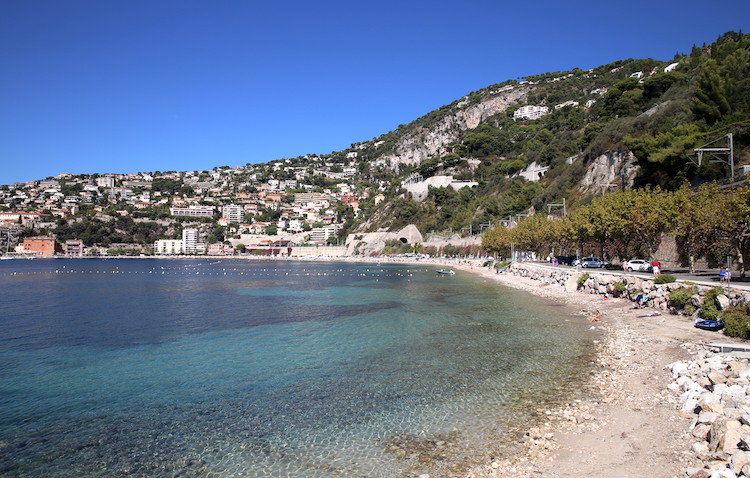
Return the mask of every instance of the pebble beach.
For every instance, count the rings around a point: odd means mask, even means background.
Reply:
[[[679,366],[675,363],[693,364],[712,355],[702,344],[715,342],[743,344],[718,333],[696,329],[689,317],[670,314],[666,311],[635,309],[629,299],[608,299],[512,274],[496,274],[491,270],[465,265],[461,269],[483,275],[486,280],[563,302],[591,321],[591,326],[602,330],[602,339],[598,345],[597,366],[588,386],[594,391],[592,400],[574,402],[561,409],[540,411],[548,418],[542,425],[528,430],[524,445],[526,454],[502,461],[491,461],[466,472],[468,478],[501,477],[702,477],[750,476],[731,471],[730,456],[725,453],[725,460],[716,466],[716,456],[708,453],[708,446],[716,450],[716,444],[695,445],[703,440],[693,432],[698,421],[690,404],[685,404],[684,390],[686,379],[678,386],[675,381],[679,375],[672,370],[701,369],[699,365]],[[692,398],[697,401],[709,382],[695,378]],[[721,443],[727,449],[734,447]]]

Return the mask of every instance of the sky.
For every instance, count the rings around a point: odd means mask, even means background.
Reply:
[[[36,180],[66,172],[76,174],[206,170],[219,166],[240,166],[311,154],[326,154],[377,137],[476,90],[503,81],[546,72],[590,68],[627,58],[672,59],[676,53],[689,53],[693,44],[711,43],[725,31],[750,31],[750,0],[597,2],[591,1],[498,1],[386,0],[375,2],[340,1],[174,0],[3,0],[0,4],[0,185]]]

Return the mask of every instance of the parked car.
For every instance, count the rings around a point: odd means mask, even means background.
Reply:
[[[557,256],[558,264],[565,265],[574,265],[574,262],[577,260],[575,256]]]
[[[628,261],[623,265],[624,269],[630,272],[634,271],[638,271],[647,272],[652,271],[652,267],[650,263],[644,260],[640,259],[632,259]]]
[[[590,257],[585,257],[580,260],[581,267],[586,268],[604,268],[610,265],[610,263],[598,257],[588,256]]]

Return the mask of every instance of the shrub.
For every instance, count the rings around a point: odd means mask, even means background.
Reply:
[[[694,312],[695,308],[692,304],[692,297],[693,293],[692,289],[685,287],[681,287],[671,291],[668,296],[670,303],[685,310],[689,313]]]
[[[615,293],[619,296],[620,295],[626,290],[626,286],[624,282],[620,281],[619,281],[614,284],[613,285],[613,289]]]
[[[672,283],[676,281],[676,277],[670,274],[660,274],[654,281],[655,284],[659,284]]]
[[[703,319],[710,320],[717,320],[718,314],[719,316],[719,311],[716,305],[716,297],[724,292],[722,290],[720,287],[714,287],[708,291],[705,297],[703,305],[701,309],[700,315]]]
[[[719,315],[720,320],[725,324],[725,335],[732,337],[736,337],[744,339],[750,339],[750,318],[744,308],[738,307],[734,307],[722,312]]]
[[[580,275],[577,280],[578,287],[581,287],[584,283],[590,276],[589,273],[585,273],[581,275]]]

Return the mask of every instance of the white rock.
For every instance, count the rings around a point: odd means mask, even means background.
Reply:
[[[672,375],[675,379],[680,376],[680,372],[684,370],[688,370],[688,363],[681,361],[677,361],[667,365],[667,368],[671,371]]]
[[[738,448],[743,433],[740,422],[736,420],[727,420],[723,441],[724,442],[720,444],[722,451],[729,452]]]
[[[700,406],[703,411],[722,413],[724,408],[718,396],[711,393],[707,392],[701,395],[698,401],[698,406]]]
[[[683,417],[689,416],[693,414],[698,406],[698,400],[695,398],[690,398],[680,403],[682,403],[679,414]]]
[[[724,383],[719,383],[715,385],[713,389],[713,393],[720,397],[724,390],[726,390],[729,386]]]
[[[708,445],[704,442],[695,442],[691,447],[691,451],[695,454],[699,456],[704,456],[708,454],[709,450]]]
[[[745,387],[738,385],[732,385],[722,392],[721,398],[725,403],[731,400],[733,400],[738,403],[744,403],[746,395],[745,391]]]
[[[719,310],[725,310],[730,307],[730,302],[729,298],[725,295],[723,294],[719,294],[721,295],[716,296],[715,301],[716,305]]]
[[[688,376],[680,376],[676,378],[675,382],[680,388],[680,389],[684,391],[689,389],[691,384],[696,383]]]
[[[716,370],[715,369],[710,371],[707,375],[712,384],[716,385],[725,384],[727,379],[727,378],[722,371]],[[716,389],[713,390],[716,391]]]
[[[697,420],[697,424],[712,424],[720,415],[719,413],[706,411],[702,411],[698,416]]]
[[[711,478],[737,478],[737,474],[732,471],[731,469],[727,468],[724,469],[716,470],[711,474]]]
[[[733,454],[730,460],[730,467],[734,473],[739,474],[744,466],[750,465],[750,452],[744,451],[740,451]]]

